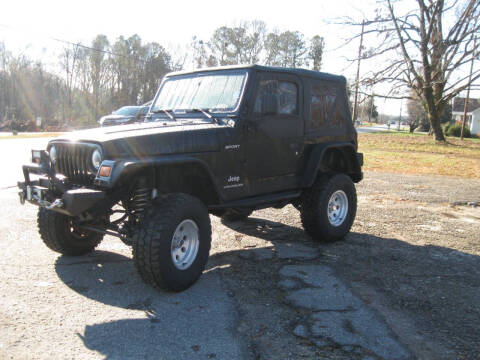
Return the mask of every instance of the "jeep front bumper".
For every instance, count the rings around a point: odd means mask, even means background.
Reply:
[[[71,216],[77,216],[88,210],[100,201],[105,199],[105,192],[100,190],[86,188],[66,189],[62,192],[54,191],[55,185],[49,177],[45,176],[46,172],[41,165],[32,163],[23,166],[25,181],[18,183],[19,190],[19,201],[23,204],[27,201],[35,205]],[[30,173],[39,175],[38,180],[31,180]]]

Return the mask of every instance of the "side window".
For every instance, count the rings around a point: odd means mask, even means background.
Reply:
[[[337,98],[337,87],[333,86],[328,83],[324,83],[319,81],[312,81],[311,94],[311,117],[310,128],[315,129],[324,127],[328,125],[333,126],[337,117],[333,114],[337,106],[336,102]]]
[[[259,85],[258,91],[254,108],[254,113],[259,114],[268,114],[270,108],[274,107],[278,109],[278,114],[294,115],[298,114],[298,85],[292,82],[273,80],[262,80]]]

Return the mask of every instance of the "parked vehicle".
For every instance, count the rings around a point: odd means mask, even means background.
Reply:
[[[113,111],[112,114],[101,117],[98,123],[102,126],[123,125],[134,123],[132,122],[144,121],[146,114],[148,113],[149,105],[143,105],[141,106],[126,106],[122,107],[117,110]]]
[[[346,81],[344,77],[307,70],[254,66],[226,67],[168,74],[163,81],[150,109],[149,122],[70,133],[49,142],[46,150],[32,150],[32,164],[24,165],[25,181],[20,183],[20,199],[39,206],[38,219],[39,232],[45,244],[53,250],[66,255],[82,255],[93,251],[105,234],[116,236],[132,247],[135,265],[144,281],[156,287],[177,291],[185,290],[200,277],[208,258],[211,242],[211,227],[209,213],[224,217],[226,222],[244,219],[256,209],[271,207],[280,208],[290,203],[299,210],[303,226],[313,239],[324,242],[338,241],[349,232],[356,214],[357,198],[354,184],[362,179],[363,156],[357,150],[357,134],[353,126],[346,95]],[[30,179],[31,173],[41,175],[38,180]]]

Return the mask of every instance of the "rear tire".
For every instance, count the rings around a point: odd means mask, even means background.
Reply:
[[[179,292],[185,290],[195,283],[201,275],[207,262],[211,245],[211,224],[207,208],[199,199],[183,193],[170,194],[156,200],[146,212],[134,237],[133,254],[135,265],[142,279],[148,284],[157,288]]]
[[[314,239],[321,242],[334,242],[340,240],[349,232],[355,218],[357,205],[356,189],[350,177],[344,174],[327,174],[318,178],[311,188],[305,190],[302,196],[300,210],[302,224],[307,233]]]
[[[66,215],[50,210],[43,208],[39,208],[37,222],[40,235],[45,245],[54,251],[64,255],[75,256],[84,255],[93,251],[97,245],[103,240],[103,234],[75,229],[72,223],[72,218]]]

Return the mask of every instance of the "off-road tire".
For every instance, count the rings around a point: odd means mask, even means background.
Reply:
[[[301,202],[300,211],[302,224],[306,232],[315,240],[322,242],[334,242],[340,240],[349,232],[355,218],[357,205],[356,189],[350,177],[344,174],[326,174],[319,177],[315,182],[311,188],[305,190],[301,198]],[[344,221],[338,226],[333,226],[328,219],[328,204],[331,197],[337,190],[341,190],[346,194],[348,201],[348,211]]]
[[[39,208],[38,212],[37,221],[39,232],[42,239],[46,246],[52,250],[61,254],[71,256],[77,256],[84,255],[93,251],[98,244],[102,241],[104,235],[99,233],[85,231],[79,232],[72,228],[71,217],[54,211],[43,208]]]
[[[211,224],[207,208],[199,199],[183,193],[177,193],[164,196],[155,200],[147,210],[133,238],[133,256],[136,268],[144,282],[156,288],[178,292],[187,289],[196,282],[201,275],[207,262],[211,245]],[[183,270],[177,268],[172,259],[171,248],[174,234],[177,227],[181,222],[188,219],[193,220],[198,227],[199,241],[198,253],[190,266]]]
[[[222,219],[228,222],[242,221],[243,220],[247,219],[253,212],[253,210],[235,209],[229,209],[223,214]]]

